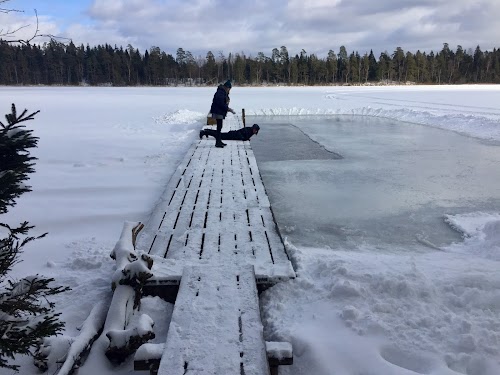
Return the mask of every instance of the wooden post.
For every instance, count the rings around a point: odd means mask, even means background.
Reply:
[[[245,111],[244,107],[242,110],[242,119],[244,127],[246,127]]]

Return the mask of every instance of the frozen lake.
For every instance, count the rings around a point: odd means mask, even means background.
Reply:
[[[267,339],[294,343],[294,365],[279,370],[285,374],[403,374],[408,369],[433,374],[500,375],[499,261],[498,146],[444,131],[403,123],[350,115],[370,115],[422,123],[439,128],[457,130],[484,139],[500,139],[500,85],[345,87],[234,87],[232,97],[233,109],[246,108],[249,123],[258,122],[263,129],[252,141],[281,230],[293,243],[322,248],[289,247],[299,269],[298,279],[274,286],[261,295],[261,310]],[[65,336],[74,337],[97,303],[109,297],[110,276],[116,269],[108,254],[120,236],[124,220],[145,221],[170,178],[197,138],[216,88],[90,87],[1,87],[0,92],[6,114],[12,102],[20,110],[42,110],[29,125],[41,139],[34,153],[39,159],[29,182],[33,187],[1,221],[11,225],[27,220],[36,227],[31,235],[49,234],[45,238],[29,243],[9,278],[38,274],[56,278],[56,284],[73,288],[54,300],[66,325]],[[467,228],[479,220],[488,225],[465,243],[436,252],[416,240],[418,234],[439,245],[462,239],[441,220],[444,213],[476,212],[477,216],[455,218]],[[171,308],[159,299],[145,299],[141,310],[155,320],[155,343],[161,343],[168,328],[165,313]],[[95,360],[95,375],[129,375],[134,370],[131,361],[117,367]],[[30,356],[22,356],[20,374],[36,373]],[[485,208],[496,213],[490,217],[476,211]],[[336,249],[362,249],[354,251],[328,250],[327,246]],[[12,375],[12,371],[3,369],[0,375]],[[309,113],[324,117],[305,117]],[[326,117],[334,114],[350,116]]]
[[[256,122],[262,126],[258,136],[252,138],[252,146],[281,232],[296,245],[314,247],[329,247],[333,249],[379,248],[385,250],[422,250],[434,246],[438,247],[462,240],[460,235],[443,222],[443,214],[456,214],[477,211],[500,211],[500,144],[483,141],[441,129],[375,117],[343,115],[333,116],[248,117],[248,124]]]

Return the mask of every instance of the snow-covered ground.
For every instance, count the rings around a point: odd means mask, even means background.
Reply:
[[[268,290],[262,297],[263,316],[268,341],[290,340],[293,344],[295,365],[279,370],[283,374],[444,374],[499,375],[500,369],[500,212],[474,212],[442,218],[464,236],[464,240],[443,249],[421,253],[372,251],[369,245],[354,252],[287,245],[294,258],[299,278]],[[66,323],[67,335],[74,336],[94,305],[110,295],[110,280],[114,265],[109,256],[126,220],[145,220],[176,167],[198,135],[212,99],[214,88],[23,88],[0,87],[0,100],[5,114],[14,102],[19,109],[42,110],[30,125],[40,139],[39,148],[33,153],[40,159],[30,181],[34,191],[24,195],[13,209],[0,220],[12,224],[25,220],[36,226],[36,232],[49,232],[48,236],[27,246],[21,263],[14,269],[13,277],[39,273],[56,278],[57,282],[72,287],[72,291],[58,297],[56,301]],[[500,86],[476,86],[245,88],[235,87],[231,93],[231,107],[254,115],[350,114],[384,117],[446,129],[484,140],[495,147],[500,146]],[[172,306],[150,297],[144,303],[149,315],[155,320],[159,343],[166,332],[165,310],[171,311]],[[131,361],[117,368],[109,368],[109,374],[133,374]],[[27,358],[19,358],[23,374],[36,373],[36,369]],[[259,137],[265,136],[265,129],[261,129]],[[12,373],[1,369],[0,374]]]

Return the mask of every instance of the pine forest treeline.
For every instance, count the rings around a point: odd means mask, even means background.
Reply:
[[[130,86],[148,85],[153,86],[178,85],[214,85],[229,78],[239,85],[281,84],[292,85],[359,84],[385,82],[432,84],[500,83],[500,50],[484,51],[478,46],[473,50],[466,51],[459,45],[454,52],[445,42],[441,51],[428,53],[419,51],[413,53],[398,47],[391,53],[383,52],[377,59],[372,52],[361,55],[357,52],[349,52],[343,45],[338,52],[330,50],[326,58],[320,58],[303,50],[295,56],[290,56],[285,46],[273,49],[270,57],[261,52],[254,57],[239,53],[230,53],[227,57],[220,51],[216,55],[210,51],[204,56],[194,57],[191,52],[179,48],[174,56],[163,51],[158,47],[152,47],[143,54],[129,44],[126,48],[107,45],[99,45],[95,47],[61,43],[55,40],[39,45],[16,45],[0,40],[0,85],[95,85]]]

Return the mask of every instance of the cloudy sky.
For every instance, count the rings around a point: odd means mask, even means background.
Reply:
[[[340,46],[344,45],[349,53],[354,50],[362,54],[372,49],[377,57],[383,50],[391,53],[399,46],[408,52],[440,50],[446,41],[454,51],[459,44],[465,49],[481,46],[482,51],[500,47],[500,0],[494,0],[0,0],[0,8],[19,9],[25,12],[0,13],[0,34],[27,24],[33,25],[18,32],[18,36],[27,36],[35,32],[34,9],[39,13],[40,32],[72,39],[75,44],[94,45],[106,43],[126,47],[129,43],[143,52],[154,45],[174,55],[178,47],[204,57],[209,50],[217,55],[221,50],[224,54],[240,52],[254,56],[260,51],[270,57],[272,49],[286,46],[290,54],[296,55],[303,49],[309,54],[315,53],[320,57],[325,57],[329,50],[339,51]]]

